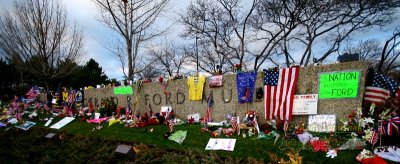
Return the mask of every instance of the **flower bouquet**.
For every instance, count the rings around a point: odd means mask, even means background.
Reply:
[[[377,155],[368,150],[364,149],[363,150],[360,154],[357,155],[356,160],[361,163],[364,164],[386,164],[387,162]]]

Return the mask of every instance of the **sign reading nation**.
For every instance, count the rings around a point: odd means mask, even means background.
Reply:
[[[133,91],[132,86],[123,86],[121,87],[115,87],[114,90],[114,94],[117,95],[132,95],[133,93]]]
[[[358,91],[360,79],[360,71],[346,71],[342,72],[328,72],[319,74],[319,98],[322,99],[327,99],[348,98],[356,98],[358,95]]]

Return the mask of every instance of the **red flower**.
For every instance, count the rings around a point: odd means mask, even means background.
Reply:
[[[194,124],[194,118],[192,117],[189,119],[188,120],[189,124]]]

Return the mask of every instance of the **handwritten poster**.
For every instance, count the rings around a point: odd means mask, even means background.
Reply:
[[[356,98],[358,95],[358,91],[360,79],[360,71],[344,71],[342,72],[328,72],[320,73],[319,76],[319,98],[322,99],[328,99],[349,98]]]
[[[210,139],[205,149],[206,150],[221,150],[230,151],[234,151],[235,143],[236,143],[236,139],[217,138],[216,138],[210,138]]]
[[[310,115],[308,119],[308,125],[307,129],[308,131],[317,132],[334,132],[336,128],[336,115]]]
[[[117,95],[132,95],[133,93],[133,91],[132,86],[122,86],[120,87],[115,87],[114,90],[114,94]]]
[[[55,124],[50,127],[51,128],[55,129],[59,129],[61,128],[75,119],[76,118],[70,117],[66,117],[64,118]]]
[[[317,114],[318,98],[318,94],[308,94],[304,95],[294,95],[293,106],[293,115],[306,115]]]

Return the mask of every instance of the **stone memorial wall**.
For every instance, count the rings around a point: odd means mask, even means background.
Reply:
[[[84,104],[88,105],[91,100],[96,108],[100,105],[101,99],[108,98],[113,98],[115,102],[121,106],[125,106],[131,104],[132,109],[143,113],[151,109],[156,112],[160,111],[161,106],[171,106],[178,118],[185,119],[187,115],[198,113],[203,117],[206,113],[208,96],[212,95],[214,102],[212,113],[212,118],[216,121],[222,121],[226,119],[227,114],[236,114],[243,117],[247,110],[255,110],[259,114],[258,119],[260,123],[265,123],[264,100],[254,98],[252,103],[239,104],[238,101],[236,81],[236,74],[223,75],[223,86],[216,88],[209,88],[206,81],[202,101],[190,101],[188,88],[187,79],[169,80],[164,90],[163,86],[159,81],[155,82],[132,85],[133,91],[133,95],[114,95],[113,87],[109,86],[105,88],[96,88],[84,91]],[[362,100],[365,88],[365,80],[368,64],[364,62],[347,62],[337,64],[312,66],[300,68],[295,94],[319,94],[324,95],[324,97],[318,99],[318,106],[317,110],[318,114],[335,114],[337,119],[344,118],[354,110],[362,105]],[[263,73],[258,71],[255,89],[263,87]],[[308,116],[297,116],[293,116],[293,121],[307,121]],[[323,85],[320,93],[320,83]],[[167,92],[171,94],[164,94]]]

